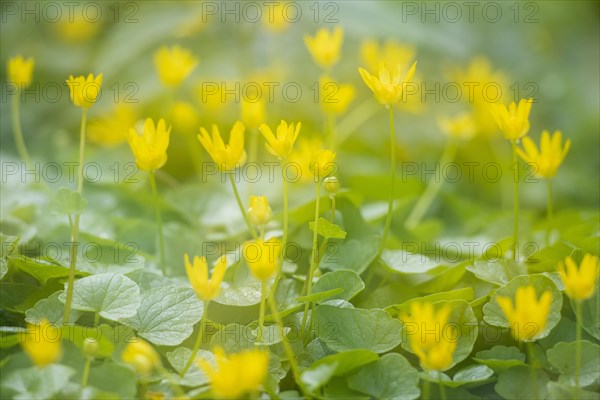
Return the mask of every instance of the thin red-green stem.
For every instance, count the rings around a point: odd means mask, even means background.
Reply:
[[[180,374],[183,378],[193,363],[196,357],[198,351],[201,345],[203,339],[206,322],[206,317],[208,313],[208,309],[209,301],[206,301],[204,307],[203,313],[200,322],[200,328],[194,347],[190,356],[190,357]]]
[[[267,280],[261,280],[261,294],[259,314],[257,341],[258,343],[262,342],[263,336],[264,323],[265,315],[265,305],[267,294]]]
[[[576,387],[575,400],[579,400],[580,390],[580,385],[581,363],[581,350],[582,331],[581,327],[582,321],[582,300],[576,300],[575,303],[576,325],[576,335],[575,374],[575,385]]]
[[[271,289],[271,294],[273,297],[276,293],[282,274],[283,262],[284,264],[288,235],[289,213],[289,192],[288,183],[285,174],[285,160],[282,160],[281,163],[282,168],[283,190],[283,228],[280,257],[276,274],[273,285]]]
[[[238,191],[236,183],[232,173],[229,173],[229,177],[231,184],[238,206],[249,231],[254,239],[257,239],[257,234],[253,226],[250,221]]]
[[[390,166],[390,189],[388,207],[388,211],[386,217],[382,239],[378,253],[378,257],[383,252],[390,229],[393,210],[394,191],[395,181],[396,159],[396,143],[393,111],[393,107],[388,105],[389,115],[390,137],[390,144],[391,148],[390,155],[391,159]]]
[[[305,295],[308,296],[311,294],[314,272],[318,263],[318,253],[317,249],[318,241],[318,223],[320,212],[320,195],[321,181],[319,178],[316,184],[316,197],[315,212],[312,245],[311,260],[307,278],[305,282],[306,290]],[[309,310],[310,302],[307,302],[304,310],[301,327],[300,335],[302,336],[305,332],[308,312]]]
[[[164,240],[162,224],[161,212],[160,207],[160,201],[157,188],[155,176],[155,172],[151,170],[150,175],[150,182],[154,201],[155,205],[155,209],[159,242],[159,249],[161,270],[165,276],[167,275],[166,266],[166,260]]]
[[[516,140],[512,140],[513,161],[513,165],[515,169],[514,186],[514,215],[513,238],[513,260],[518,263],[519,247],[519,201],[519,167],[517,155],[517,147]]]
[[[15,142],[20,157],[25,164],[28,170],[33,167],[33,163],[31,158],[26,147],[23,135],[20,118],[20,93],[19,91],[13,95],[11,111],[12,111],[12,116],[13,130]]]
[[[549,177],[546,181],[547,193],[547,222],[548,228],[547,226],[546,244],[549,245],[550,243],[552,229],[553,213],[553,206],[552,191],[551,180]]]
[[[69,319],[73,295],[73,290],[77,260],[80,214],[76,214],[71,225],[70,263],[68,280],[64,314],[63,317],[63,325],[68,323]],[[87,109],[82,109],[82,114],[80,128],[79,164],[77,179],[77,191],[81,196],[83,192],[83,177],[84,163],[85,147],[86,131]]]

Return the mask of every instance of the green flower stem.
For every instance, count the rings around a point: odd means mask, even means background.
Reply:
[[[284,350],[288,359],[294,379],[300,390],[306,399],[312,399],[309,393],[301,379],[300,369],[299,369],[294,352],[285,333],[283,321],[277,310],[277,305],[273,296],[267,298],[271,313],[279,328]]]
[[[234,194],[239,208],[241,212],[245,222],[253,238],[257,240],[257,234],[255,230],[248,217],[247,212],[240,197],[239,192],[232,173],[228,173],[229,177]]]
[[[530,368],[531,382],[534,394],[533,398],[536,399],[540,398],[539,395],[537,380],[537,373],[536,371],[537,367],[534,363],[534,342],[527,342],[527,351],[529,359]]]
[[[100,320],[100,316],[98,312],[96,312],[94,318],[94,325],[96,328],[99,324]]]
[[[516,140],[512,140],[513,161],[513,165],[515,169],[514,190],[514,218],[513,241],[514,245],[513,252],[513,260],[518,263],[519,246],[519,242],[518,238],[519,232],[519,168],[517,154],[517,147]]]
[[[80,214],[76,214],[71,227],[70,264],[64,313],[63,318],[63,325],[67,324],[69,320],[72,301],[78,250],[78,245]],[[86,131],[87,109],[82,109],[82,115],[80,127],[79,165],[78,171],[77,192],[81,195],[83,192],[83,177],[84,161],[85,147]]]
[[[430,398],[430,383],[427,379],[423,379],[422,395],[422,399],[425,400],[429,400]]]
[[[285,161],[282,161],[282,168],[283,190],[283,231],[281,245],[281,252],[277,270],[273,285],[271,289],[272,296],[275,296],[279,282],[281,278],[282,274],[282,269],[285,258],[285,253],[287,244],[288,236],[289,214],[289,184],[286,178],[285,173]]]
[[[552,230],[552,226],[551,226],[553,219],[553,206],[552,191],[551,180],[549,177],[546,181],[547,193],[547,220],[548,228],[547,226],[546,244],[549,245],[550,243],[550,238]]]
[[[320,212],[321,182],[320,178],[316,184],[316,196],[315,213],[312,246],[311,259],[308,276],[305,282],[306,291],[304,295],[308,296],[311,294],[313,277],[318,263],[318,253],[317,249],[318,241],[318,223]],[[301,337],[305,331],[305,326],[309,309],[310,303],[307,302],[304,310],[300,332]]]
[[[86,355],[86,359],[83,372],[81,383],[82,388],[86,387],[88,382],[90,369],[91,365],[92,357]]]
[[[388,207],[382,239],[378,253],[378,257],[383,252],[389,233],[392,218],[394,194],[395,179],[396,161],[396,146],[394,122],[393,107],[388,105],[389,114],[390,136],[391,153],[390,154],[391,158],[390,169],[390,191]]]
[[[261,296],[259,314],[257,340],[258,343],[262,342],[263,336],[264,323],[265,313],[265,306],[267,294],[267,284],[266,280],[261,280]]]
[[[157,368],[159,373],[164,377],[165,377],[169,384],[173,390],[177,395],[176,397],[182,398],[186,398],[186,394],[181,388],[178,383],[174,380],[172,374],[168,371],[161,365],[160,364]],[[145,396],[141,398],[146,398]],[[146,389],[147,391],[147,386]]]
[[[205,304],[202,316],[200,322],[200,330],[197,337],[194,347],[191,354],[191,355],[180,374],[183,378],[193,363],[196,357],[198,351],[201,345],[203,339],[206,322],[206,318],[208,309],[209,302],[208,300]]]
[[[456,142],[451,139],[447,143],[436,169],[435,178],[430,181],[426,189],[420,197],[407,219],[405,223],[405,227],[412,230],[419,224],[436,197],[444,183],[443,179],[437,179],[440,175],[439,173],[445,165],[453,161],[457,150]]]
[[[447,398],[446,394],[445,387],[442,383],[441,373],[439,373],[438,378],[438,383],[440,395],[440,399],[442,400],[446,400]]]
[[[582,300],[575,300],[576,328],[576,339],[575,370],[575,383],[576,389],[575,400],[579,400],[580,385],[581,363],[581,349],[582,331],[581,327],[582,319]]]
[[[20,116],[20,92],[18,92],[13,95],[12,102],[12,108],[11,106],[12,116],[13,130],[15,142],[20,157],[25,164],[28,170],[33,167],[33,163],[31,158],[28,152],[25,144],[21,125]]]
[[[157,224],[159,243],[160,265],[164,276],[168,275],[167,274],[166,267],[166,261],[164,240],[160,207],[160,201],[157,188],[155,176],[155,172],[151,170],[150,175],[150,182],[155,205],[155,208]]]
[[[330,220],[331,223],[335,222],[334,221],[336,206],[336,198],[335,194],[332,194],[330,197],[331,201]]]

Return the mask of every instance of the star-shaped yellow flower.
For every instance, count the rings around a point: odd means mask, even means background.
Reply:
[[[201,134],[197,136],[200,142],[221,171],[230,171],[241,166],[245,163],[247,156],[244,147],[244,136],[245,126],[238,120],[233,126],[230,133],[229,143],[225,144],[216,125],[212,125],[212,135],[209,135],[205,128],[200,128]]]
[[[523,140],[523,149],[517,148],[518,155],[525,161],[532,165],[535,169],[535,174],[540,177],[545,178],[549,178],[554,177],[569,150],[571,142],[568,138],[563,145],[562,142],[562,133],[556,130],[551,137],[546,129],[542,133],[539,150],[532,139],[526,136]]]
[[[383,105],[388,106],[398,103],[402,100],[402,95],[406,84],[412,80],[416,69],[416,61],[403,76],[402,71],[403,66],[397,63],[392,71],[383,63],[380,64],[378,77],[371,74],[363,68],[359,68],[359,72],[364,82],[374,94],[378,102]]]
[[[562,280],[565,286],[565,290],[567,294],[571,299],[581,301],[589,298],[593,296],[596,290],[596,286],[599,275],[599,263],[598,258],[590,254],[586,254],[578,268],[575,262],[570,256],[566,258],[563,265],[562,261],[559,265],[559,272]]]
[[[210,279],[209,278],[208,267],[207,262],[205,257],[194,256],[193,263],[190,263],[189,255],[186,253],[184,257],[186,272],[189,280],[199,299],[206,303],[219,295],[221,283],[223,280],[227,266],[227,260],[225,256],[221,256],[216,264]]]

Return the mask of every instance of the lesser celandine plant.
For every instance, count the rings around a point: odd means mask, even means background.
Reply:
[[[189,369],[195,359],[203,339],[209,303],[212,300],[219,295],[221,288],[221,284],[223,280],[227,266],[227,259],[224,255],[220,257],[215,266],[211,277],[209,279],[208,265],[205,257],[194,256],[193,263],[190,263],[189,255],[186,252],[184,260],[187,276],[197,296],[203,303],[203,313],[200,322],[200,328],[195,345],[187,362],[181,372],[182,377]]]
[[[519,171],[519,166],[517,157],[518,141],[528,133],[530,128],[529,117],[533,101],[532,99],[521,99],[519,103],[511,102],[508,106],[498,103],[491,104],[490,108],[492,115],[505,139],[510,140],[512,146],[513,158],[513,168],[515,169],[514,184],[514,215],[513,238],[513,259],[517,263],[519,254]]]
[[[7,66],[7,75],[8,81],[14,85],[16,90],[13,95],[11,108],[12,116],[13,132],[19,155],[21,159],[29,169],[33,165],[25,143],[21,126],[20,115],[20,111],[21,91],[31,84],[34,67],[34,59],[30,57],[26,59],[19,55],[9,59]]]
[[[547,244],[549,244],[552,220],[553,216],[553,206],[551,180],[556,174],[570,148],[571,142],[568,138],[563,145],[562,140],[562,133],[559,131],[555,131],[552,136],[545,129],[542,133],[539,149],[530,137],[523,138],[523,148],[516,148],[517,154],[534,168],[535,175],[546,180],[547,186],[547,209],[548,227]]]
[[[282,273],[282,267],[285,257],[285,252],[288,240],[289,218],[289,183],[286,174],[286,167],[293,150],[301,128],[301,122],[291,123],[281,120],[279,125],[277,126],[275,135],[268,125],[264,124],[260,125],[259,130],[266,140],[265,146],[268,152],[278,158],[281,165],[281,169],[283,186],[283,221],[282,250],[278,268],[272,290],[275,295]]]
[[[91,73],[86,77],[83,76],[73,77],[72,74],[66,82],[69,88],[71,102],[76,106],[82,109],[82,114],[80,128],[79,157],[78,163],[77,186],[77,192],[81,198],[83,192],[84,170],[85,142],[86,142],[86,125],[88,110],[96,101],[99,98],[103,77],[102,73],[95,77]],[[71,226],[71,247],[69,275],[63,322],[66,325],[69,321],[73,293],[73,289],[78,252],[78,247],[80,215],[78,212],[71,221],[71,217],[69,219]]]
[[[567,257],[564,262],[559,263],[558,270],[562,281],[565,287],[565,291],[567,295],[575,304],[576,328],[576,350],[575,373],[576,395],[579,396],[581,373],[581,346],[582,332],[581,327],[583,323],[582,318],[582,303],[594,295],[596,291],[600,268],[598,258],[590,254],[586,254],[578,267],[572,257]]]
[[[257,235],[256,232],[248,217],[247,213],[240,196],[233,174],[234,171],[245,163],[247,159],[247,155],[244,146],[244,135],[245,127],[242,122],[236,121],[231,130],[228,144],[225,144],[216,125],[212,125],[210,136],[204,127],[199,129],[201,133],[198,137],[199,141],[211,157],[219,169],[221,171],[228,174],[231,184],[238,206],[246,224],[252,236],[256,239]]]
[[[159,243],[160,266],[163,274],[167,275],[165,249],[159,198],[158,193],[155,174],[157,170],[164,166],[167,160],[167,149],[169,145],[171,127],[167,127],[164,120],[160,119],[156,125],[149,117],[145,122],[141,134],[137,132],[135,128],[130,128],[128,135],[129,144],[136,159],[137,166],[142,170],[149,172],[150,182],[155,205]]]
[[[387,66],[382,62],[379,67],[379,73],[376,77],[363,68],[359,68],[359,72],[362,78],[365,83],[373,93],[378,103],[386,107],[389,112],[390,140],[391,149],[390,154],[391,158],[390,171],[390,192],[388,204],[388,209],[381,244],[378,252],[380,255],[385,247],[390,228],[393,210],[394,192],[396,168],[396,140],[394,124],[393,106],[403,100],[402,97],[406,84],[412,81],[416,68],[416,61],[407,71],[403,73],[401,64],[397,64],[393,67]]]

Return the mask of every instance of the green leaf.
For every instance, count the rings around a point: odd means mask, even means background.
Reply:
[[[67,278],[69,275],[69,268],[66,268],[49,258],[45,257],[40,257],[39,260],[33,259],[23,255],[16,255],[14,256],[8,256],[7,259],[9,268],[17,268],[32,276],[42,284],[45,285],[50,279]],[[75,275],[82,276],[88,276],[89,273],[77,270]]]
[[[80,214],[84,212],[87,206],[87,202],[80,193],[63,187],[59,189],[55,196],[51,201],[49,205],[50,211],[55,215],[63,215]]]
[[[589,386],[600,379],[600,345],[584,340],[577,342],[562,342],[558,343],[546,352],[548,360],[560,373],[559,382],[571,386],[575,386],[576,380],[576,348],[578,344],[581,346],[580,383],[581,387]]]
[[[480,385],[489,382],[489,378],[493,376],[494,371],[486,365],[470,365],[466,367],[459,370],[453,377],[451,382],[447,383],[443,382],[448,386],[453,387],[457,387],[469,384],[470,386],[474,386],[476,384]]]
[[[319,305],[314,312],[315,327],[317,336],[323,340],[332,350],[341,351],[355,349],[368,349],[378,353],[385,353],[400,344],[400,333],[401,324],[398,320],[391,317],[385,311],[377,309],[368,310],[364,309],[341,308],[329,305]]]
[[[210,380],[197,364],[196,362],[193,362],[184,376],[179,381],[180,385],[191,387],[196,387],[208,384]],[[186,347],[179,347],[172,351],[166,353],[166,357],[177,373],[181,373],[192,354],[192,350]],[[215,358],[212,352],[201,349],[199,349],[194,360],[204,360],[213,365]]]
[[[317,360],[311,365],[310,369],[314,369],[314,368],[324,364],[335,364],[336,366],[334,373],[335,376],[344,376],[358,368],[378,360],[378,354],[372,351],[364,349],[356,349],[354,350],[348,350],[329,355]]]
[[[16,400],[25,400],[36,399],[43,400],[53,398],[55,394],[59,393],[67,384],[71,376],[75,374],[75,370],[66,366],[55,364],[51,364],[42,369],[35,367],[13,371],[3,380],[3,387],[12,391],[15,394],[11,397]]]
[[[438,307],[446,303],[450,305],[451,312],[448,318],[448,326],[454,326],[457,330],[457,344],[453,356],[452,364],[447,369],[452,367],[469,356],[472,350],[478,334],[478,321],[469,303],[463,300],[452,300],[433,303]],[[420,327],[402,325],[402,347],[407,351],[412,352],[410,341],[414,336],[418,341],[423,333]],[[440,327],[438,332],[431,330],[441,338],[445,333],[444,327]],[[431,327],[424,329],[433,329]]]
[[[524,366],[526,357],[519,349],[513,346],[509,347],[503,346],[495,346],[492,348],[478,352],[473,360],[489,367],[496,371],[502,371],[517,366]]]
[[[309,392],[314,393],[318,389],[327,383],[334,375],[335,371],[337,367],[337,363],[332,364],[323,364],[313,369],[309,369],[303,372],[301,376],[301,379],[304,384]]]
[[[318,231],[317,233],[327,239],[344,239],[346,236],[348,234],[337,225],[331,222],[327,219],[320,217],[318,220]],[[314,232],[314,226],[315,224],[314,221],[309,222],[309,229]]]
[[[548,393],[549,391],[548,400],[558,400],[573,399],[577,398],[581,400],[598,400],[598,391],[589,391],[580,389],[578,390],[571,386],[568,386],[559,382],[550,381],[547,385]]]
[[[117,321],[134,316],[140,304],[140,292],[139,288],[135,282],[123,275],[109,273],[90,276],[79,280],[74,283],[73,292],[72,309],[86,311],[97,312],[102,317],[110,320]],[[62,293],[59,297],[60,302],[66,303],[66,293]]]
[[[26,311],[25,316],[25,320],[32,324],[40,323],[42,319],[47,319],[51,324],[58,325],[63,325],[64,310],[65,306],[64,303],[60,302],[59,298],[63,291],[59,291],[54,293],[46,299],[39,300],[34,306]],[[74,323],[82,313],[79,311],[74,309],[70,311],[69,322]]]
[[[402,355],[395,353],[391,353],[383,356],[378,360],[361,368],[357,373],[351,376],[347,377],[348,386],[352,389],[370,396],[377,399],[402,399],[407,400],[419,398],[420,390],[418,386],[419,380],[419,374]]]
[[[296,301],[303,303],[321,302],[325,300],[330,300],[331,297],[335,296],[344,292],[344,288],[335,288],[329,290],[311,294],[306,296],[296,297]]]
[[[338,288],[342,289],[341,293],[327,299],[328,300],[332,300],[339,299],[347,301],[351,299],[363,290],[365,286],[359,275],[352,270],[340,269],[335,271],[329,272],[321,276],[317,282],[313,285],[312,294],[317,293],[326,292]],[[318,303],[323,300],[317,300]]]
[[[545,399],[548,393],[547,386],[549,379],[548,375],[542,370],[534,370],[529,366],[517,366],[500,373],[498,377],[498,381],[495,387],[496,392],[505,399],[510,400],[535,399]],[[534,385],[532,376],[536,380]]]
[[[402,312],[408,312],[410,309],[410,305],[414,302],[426,302],[433,303],[441,301],[456,300],[464,300],[469,301],[473,300],[474,296],[473,288],[469,287],[465,288],[462,288],[446,292],[437,293],[421,297],[411,299],[403,303],[389,306],[384,309],[392,316],[397,317]]]
[[[514,300],[516,291],[521,286],[531,285],[535,287],[538,297],[545,291],[550,291],[552,295],[552,301],[548,318],[547,323],[543,330],[539,330],[533,335],[529,341],[534,341],[548,336],[551,330],[557,325],[561,318],[562,294],[551,279],[544,275],[537,274],[535,275],[527,275],[519,276],[513,279],[506,285],[497,289],[487,304],[483,307],[484,315],[484,321],[492,325],[505,328],[509,328],[510,324],[497,302],[497,296],[504,296]],[[526,327],[522,329],[535,329],[538,327]]]
[[[131,399],[135,398],[137,389],[136,384],[136,374],[133,369],[127,366],[111,362],[107,362],[99,365],[93,365],[90,371],[88,383],[95,388],[99,389],[104,392],[118,394],[121,399]]]
[[[168,286],[141,292],[141,301],[136,316],[122,321],[136,330],[138,335],[157,345],[174,346],[179,345],[192,334],[194,325],[200,320],[204,310],[204,306],[198,299],[193,289],[177,286]]]
[[[404,274],[419,274],[426,273],[438,267],[439,263],[433,261],[427,256],[419,254],[411,253],[401,250],[385,250],[382,254],[381,259],[385,266],[386,266],[393,272]]]
[[[598,340],[600,340],[600,278],[596,283],[596,289],[593,296],[583,301],[581,307],[581,323],[584,330]],[[576,306],[574,301],[571,301],[572,310],[576,310]]]
[[[509,281],[517,276],[527,274],[527,269],[525,265],[513,263],[514,261],[506,259],[497,259],[495,260],[490,260],[486,261],[482,260],[475,261],[473,265],[465,267],[466,269],[474,274],[478,278],[484,281],[500,286],[506,285]]]

